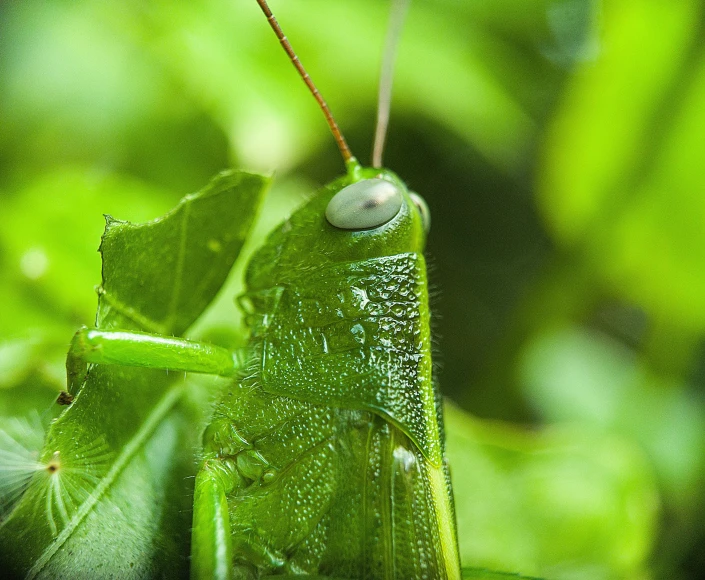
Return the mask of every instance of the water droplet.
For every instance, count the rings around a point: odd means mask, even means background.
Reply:
[[[365,343],[365,330],[362,325],[358,323],[353,326],[350,330],[353,336],[355,341],[363,346]]]

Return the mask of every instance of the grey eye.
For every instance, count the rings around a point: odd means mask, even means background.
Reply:
[[[392,183],[382,179],[375,178],[361,181],[345,187],[334,196],[329,203],[326,210],[326,217],[330,224],[340,229],[357,230],[376,228],[392,220],[400,211],[403,201],[402,195],[398,188]]]
[[[409,192],[410,197],[417,208],[421,216],[424,229],[427,234],[430,230],[431,222],[431,215],[428,206],[425,201],[421,196],[414,192]]]

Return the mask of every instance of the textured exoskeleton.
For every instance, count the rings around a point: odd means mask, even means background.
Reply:
[[[225,393],[204,436],[205,457],[196,485],[192,564],[195,576],[256,578],[267,574],[319,574],[341,578],[398,579],[459,577],[452,495],[444,455],[440,400],[432,378],[428,298],[425,262],[422,253],[426,238],[422,214],[400,180],[390,171],[358,168],[327,187],[274,231],[250,262],[246,276],[247,292],[241,299],[251,333],[246,370]],[[388,181],[399,191],[403,202],[396,216],[379,227],[361,230],[336,228],[324,216],[331,199],[354,180],[365,186],[372,178]]]

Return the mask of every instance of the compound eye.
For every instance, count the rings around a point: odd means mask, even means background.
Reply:
[[[354,183],[343,188],[330,200],[326,210],[326,217],[330,224],[340,229],[353,230],[363,230],[377,228],[391,221],[401,210],[403,199],[400,189],[392,183],[383,179],[373,178]]]
[[[424,229],[427,234],[430,230],[431,222],[431,216],[429,208],[425,201],[421,196],[414,192],[408,192],[414,204],[418,210],[421,216],[422,222]]]

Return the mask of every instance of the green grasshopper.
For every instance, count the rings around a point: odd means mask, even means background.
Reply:
[[[250,334],[247,346],[234,352],[214,345],[159,334],[103,327],[79,330],[73,340],[67,361],[69,391],[75,395],[90,374],[105,365],[187,371],[235,378],[216,406],[204,435],[202,463],[195,484],[191,561],[192,578],[258,578],[271,575],[317,575],[346,579],[460,579],[453,497],[444,451],[441,400],[432,375],[427,277],[423,252],[430,219],[425,202],[389,170],[381,168],[380,152],[373,167],[362,167],[353,156],[326,105],[291,48],[265,0],[257,0],[280,41],[323,109],[347,166],[347,173],[321,190],[272,233],[250,261],[246,274],[246,292],[240,299]],[[60,469],[61,459],[56,453],[53,470]],[[47,510],[56,503],[47,492]],[[72,514],[58,502],[65,519]],[[51,517],[55,535],[61,530]]]

